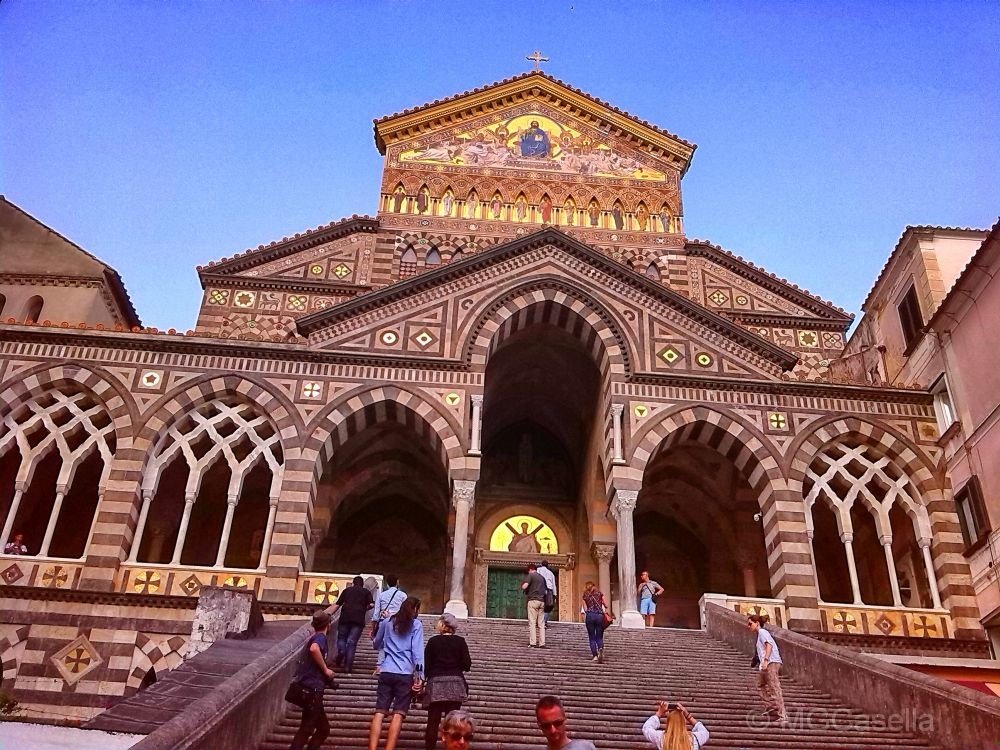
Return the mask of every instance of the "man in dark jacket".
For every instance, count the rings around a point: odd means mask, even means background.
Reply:
[[[521,587],[526,597],[527,615],[529,627],[529,647],[545,648],[544,608],[544,599],[546,588],[546,581],[537,571],[537,566],[533,563],[528,565],[526,577],[522,583]]]
[[[361,576],[355,576],[350,587],[342,592],[336,603],[333,612],[340,611],[338,626],[337,653],[337,665],[344,667],[346,673],[351,673],[355,656],[357,643],[363,630],[367,611],[375,606],[371,592],[364,587],[364,582]]]

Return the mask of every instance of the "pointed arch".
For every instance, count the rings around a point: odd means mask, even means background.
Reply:
[[[568,197],[563,204],[563,223],[567,226],[574,226],[576,222],[576,203],[572,197]]]
[[[425,266],[429,267],[441,265],[442,261],[441,254],[435,246],[431,246],[426,253],[425,258]]]
[[[39,322],[44,305],[44,299],[39,295],[33,295],[26,300],[22,311],[21,320],[26,323],[34,323]]]
[[[455,212],[455,200],[454,193],[450,185],[445,190],[439,202],[439,214],[443,217],[451,217]]]
[[[661,279],[660,271],[655,261],[650,261],[643,272],[646,277],[659,282]]]

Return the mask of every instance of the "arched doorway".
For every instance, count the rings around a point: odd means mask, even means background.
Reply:
[[[574,312],[553,302],[540,302],[521,310],[501,328],[492,343],[486,370],[483,414],[481,475],[477,495],[477,519],[478,589],[475,614],[505,610],[501,603],[510,600],[521,601],[519,586],[526,562],[547,557],[553,568],[569,568],[574,553],[589,541],[588,507],[595,499],[589,478],[595,475],[593,464],[600,461],[603,444],[603,394],[601,372],[593,354],[601,349],[593,329]],[[521,515],[532,518],[515,519],[513,535],[522,535],[517,549],[493,550],[485,547],[500,522]],[[555,552],[534,532],[538,520],[567,529]],[[558,576],[569,583],[569,590],[559,590],[560,600],[576,601],[572,583],[566,575]]]
[[[771,594],[758,495],[731,456],[719,451],[725,431],[705,423],[696,423],[685,428],[683,435],[667,439],[646,467],[634,519],[637,574],[644,570],[666,590],[656,601],[655,626],[700,628],[699,600],[705,592],[769,598]]]
[[[321,472],[313,518],[312,542],[307,566],[310,571],[343,574],[396,574],[404,591],[421,599],[423,612],[441,612],[447,599],[446,574],[450,560],[448,530],[449,506],[448,477],[439,452],[412,426],[414,414],[392,402],[366,408],[353,424],[348,438],[335,447]]]

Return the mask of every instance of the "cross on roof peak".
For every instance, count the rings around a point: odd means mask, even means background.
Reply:
[[[531,55],[526,56],[526,60],[534,62],[534,70],[540,70],[540,63],[547,62],[551,59],[541,55],[540,51],[536,49]]]

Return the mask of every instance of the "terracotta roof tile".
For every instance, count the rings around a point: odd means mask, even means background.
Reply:
[[[853,315],[834,303],[814,294],[792,282],[769,271],[738,255],[707,240],[695,239],[689,239],[685,245],[689,246],[696,245],[709,248],[742,264],[752,271],[771,279],[793,290],[804,297],[809,299],[853,319]]]
[[[905,238],[912,231],[932,231],[975,232],[984,233],[989,230],[969,227],[922,225],[906,225],[890,254],[883,265],[869,291],[861,305],[862,311],[867,306],[889,267],[898,254]]]
[[[638,122],[654,131],[676,140],[692,148],[696,148],[696,145],[666,130],[615,106],[589,93],[575,87],[542,71],[529,71],[524,73],[504,79],[454,95],[413,107],[373,120],[376,126],[387,122],[399,117],[409,115],[438,105],[455,101],[467,96],[483,92],[498,86],[532,77],[539,77],[563,87],[575,93],[585,97],[594,103]]]
[[[206,264],[196,266],[196,271],[218,270],[222,267],[227,267],[233,265],[238,261],[245,261],[259,255],[263,255],[289,244],[293,246],[298,241],[303,241],[311,239],[317,235],[341,228],[347,228],[353,222],[364,223],[362,222],[377,223],[377,219],[368,215],[354,215],[322,225],[264,244],[259,245],[255,248],[249,248],[230,257],[224,257]]]

